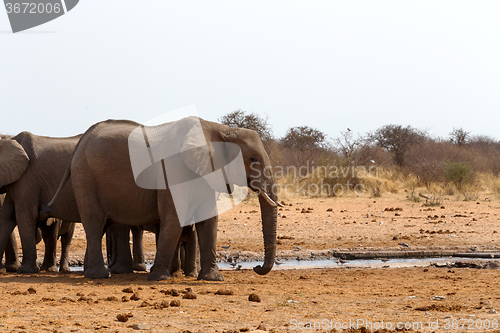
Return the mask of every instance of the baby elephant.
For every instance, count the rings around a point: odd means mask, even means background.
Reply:
[[[75,222],[69,222],[54,218],[50,218],[45,222],[38,222],[37,225],[41,232],[45,247],[44,259],[41,267],[39,268],[43,271],[57,272],[56,259],[56,254],[57,240],[60,236],[61,244],[61,255],[59,272],[70,272],[69,263],[69,249],[75,228]]]

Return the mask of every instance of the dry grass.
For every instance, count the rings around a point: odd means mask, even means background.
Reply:
[[[497,177],[490,173],[478,173],[473,183],[464,187],[459,190],[454,184],[445,182],[433,182],[426,186],[420,182],[418,178],[412,174],[405,174],[394,169],[386,169],[378,168],[376,172],[354,174],[350,173],[347,177],[340,177],[332,178],[326,177],[322,174],[309,174],[305,177],[296,177],[290,176],[279,178],[277,181],[278,186],[281,190],[279,193],[280,200],[287,200],[292,197],[301,196],[305,196],[310,198],[340,196],[356,196],[357,192],[353,191],[354,187],[359,183],[358,190],[364,189],[364,194],[368,193],[372,197],[379,197],[384,195],[384,193],[398,193],[403,190],[407,190],[417,194],[414,196],[418,198],[418,192],[427,193],[432,197],[455,196],[457,201],[465,201],[484,200],[484,198],[500,198],[500,177]],[[350,191],[346,193],[347,184],[349,184]],[[331,190],[337,185],[336,191]],[[338,190],[343,187],[344,191]],[[323,185],[323,191],[320,190]]]

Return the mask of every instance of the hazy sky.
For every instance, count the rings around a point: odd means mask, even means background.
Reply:
[[[130,119],[143,122],[172,110],[194,104],[202,118],[215,121],[226,113],[239,109],[268,116],[276,136],[283,136],[287,128],[302,125],[312,126],[334,137],[347,128],[362,133],[392,123],[428,129],[431,134],[446,137],[453,127],[461,127],[475,134],[489,135],[499,139],[500,109],[500,1],[289,1],[237,1],[176,1],[82,0],[73,10],[58,19],[22,33],[12,34],[6,12],[0,7],[0,133],[16,134],[24,129],[39,135],[68,136],[84,132],[91,124],[110,118]]]

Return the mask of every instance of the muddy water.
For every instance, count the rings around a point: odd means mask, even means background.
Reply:
[[[287,260],[281,261],[274,266],[273,270],[291,270],[321,268],[396,268],[419,267],[425,267],[433,265],[438,266],[450,266],[457,262],[468,263],[485,264],[489,262],[494,262],[500,264],[500,259],[482,258],[450,257],[443,257],[439,258],[414,258],[410,259],[404,258],[384,259],[356,260],[342,260],[335,259],[313,260]],[[252,262],[239,262],[233,267],[230,263],[226,262],[218,263],[220,270],[243,270],[252,269],[256,266],[264,263],[256,260]],[[71,271],[84,271],[82,266],[71,267]],[[147,265],[148,271],[152,265]]]

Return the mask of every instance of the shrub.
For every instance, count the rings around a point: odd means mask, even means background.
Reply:
[[[471,183],[474,178],[474,173],[471,167],[468,163],[464,162],[445,162],[445,177],[447,181],[454,183],[458,190],[460,191],[467,185]]]

